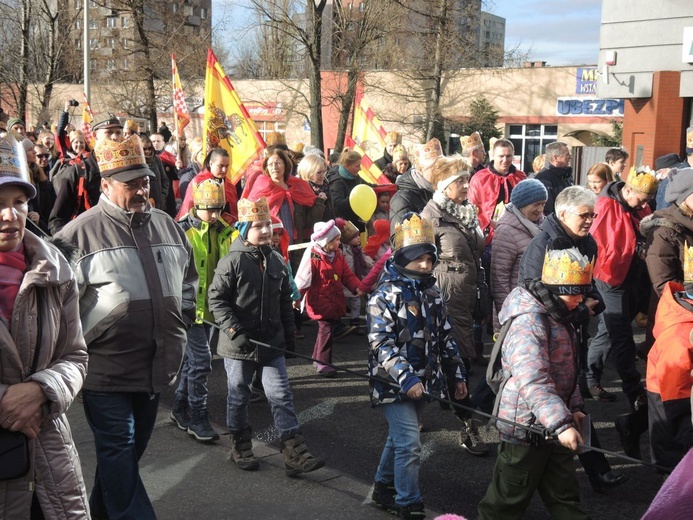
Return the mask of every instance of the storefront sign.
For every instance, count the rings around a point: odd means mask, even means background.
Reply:
[[[624,112],[624,99],[564,98],[558,98],[557,103],[557,115],[564,116],[623,116]]]
[[[257,121],[269,121],[284,120],[286,112],[282,103],[268,103],[264,104],[254,103],[245,103],[245,106],[251,118]]]
[[[596,94],[596,85],[598,73],[596,68],[577,68],[576,79],[576,94]]]

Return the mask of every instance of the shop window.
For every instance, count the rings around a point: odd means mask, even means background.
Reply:
[[[256,126],[259,132],[262,136],[265,141],[267,139],[267,135],[272,132],[285,132],[286,127],[285,122],[279,121],[280,122],[264,121],[255,121]]]
[[[557,125],[509,125],[508,130],[509,139],[513,144],[515,148],[515,158],[519,160],[520,168],[528,175],[532,173],[532,163],[535,157],[544,153],[547,145],[553,142],[557,141],[558,129]]]

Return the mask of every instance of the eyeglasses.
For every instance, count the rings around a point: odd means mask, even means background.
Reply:
[[[47,158],[51,157],[50,156],[49,154],[36,154],[36,157],[44,159]]]
[[[148,152],[153,151],[153,147],[143,147],[143,150],[144,152]]]
[[[579,217],[583,220],[594,220],[597,216],[598,214],[594,212],[586,212],[582,213],[568,212]]]

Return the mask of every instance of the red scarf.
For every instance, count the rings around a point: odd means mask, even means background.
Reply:
[[[10,322],[16,298],[18,293],[25,273],[27,269],[23,246],[22,242],[18,251],[4,252],[0,252],[0,315]]]

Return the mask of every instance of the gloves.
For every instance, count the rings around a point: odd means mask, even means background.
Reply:
[[[287,352],[295,352],[296,348],[296,339],[294,334],[290,334],[285,336],[285,340],[286,344],[285,348]]]
[[[250,343],[249,338],[245,333],[241,332],[236,332],[230,340],[232,347],[238,350],[243,354],[249,354],[253,351],[255,347]]]

